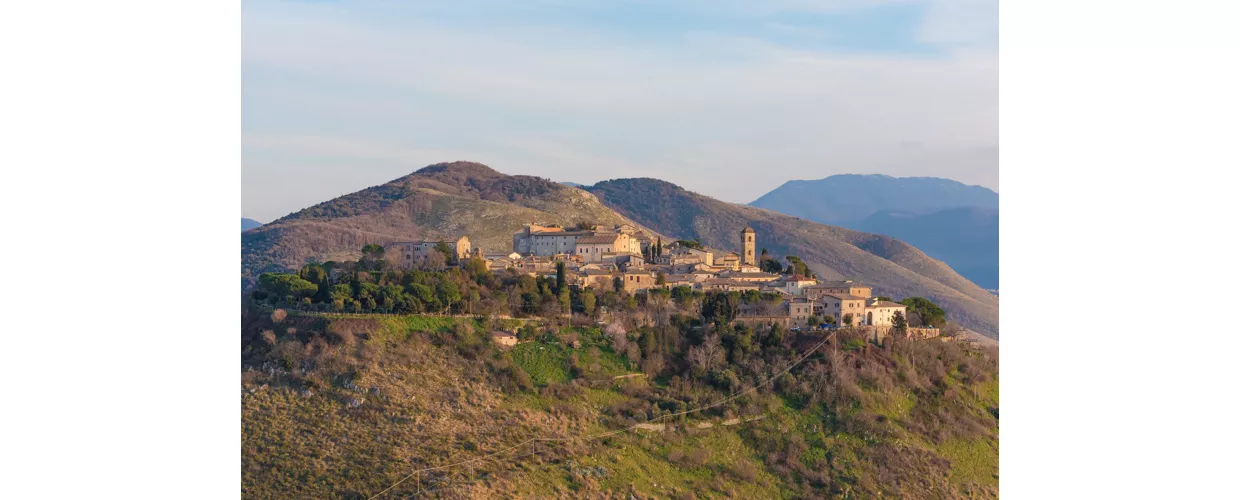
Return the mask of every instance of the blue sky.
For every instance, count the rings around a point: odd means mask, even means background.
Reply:
[[[278,1],[254,0],[242,3],[242,214],[266,222],[326,199],[390,180],[435,162],[478,160],[500,171],[584,183],[619,177],[657,177],[730,202],[748,202],[790,179],[813,179],[839,173],[881,173],[898,176],[941,176],[998,190],[998,99],[997,2],[973,0],[775,0],[764,2],[721,0],[608,1],[568,0],[421,2]]]

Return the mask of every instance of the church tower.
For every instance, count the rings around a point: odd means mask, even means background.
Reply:
[[[742,265],[756,265],[755,247],[756,245],[755,239],[756,233],[751,227],[746,226],[741,232],[743,247]]]

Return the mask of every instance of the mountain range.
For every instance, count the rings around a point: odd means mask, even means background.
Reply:
[[[817,223],[761,208],[723,202],[657,179],[616,179],[578,188],[531,176],[503,174],[481,164],[464,161],[432,165],[387,183],[326,201],[242,234],[242,287],[249,287],[261,272],[294,269],[310,259],[324,260],[355,257],[363,244],[467,234],[475,245],[492,252],[511,249],[512,235],[528,222],[568,225],[583,222],[610,224],[629,223],[665,240],[698,238],[709,247],[739,250],[739,231],[748,224],[758,232],[758,245],[776,255],[798,255],[822,278],[854,278],[875,286],[875,294],[897,297],[924,296],[943,306],[951,320],[996,339],[998,335],[998,298],[911,245],[891,237]]]
[[[258,227],[262,225],[262,223],[252,219],[246,218],[241,218],[241,230],[242,232]]]
[[[999,194],[982,186],[972,186],[948,179],[925,177],[898,178],[884,175],[866,175],[846,174],[815,180],[792,180],[758,198],[751,205],[810,220],[893,237],[914,245],[933,258],[941,260],[963,276],[985,289],[999,289],[998,225]]]

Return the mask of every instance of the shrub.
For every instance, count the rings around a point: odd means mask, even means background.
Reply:
[[[278,324],[284,321],[287,316],[287,312],[282,309],[275,309],[271,314],[271,321]]]

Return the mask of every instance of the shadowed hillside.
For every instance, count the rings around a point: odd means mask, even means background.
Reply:
[[[587,188],[608,206],[628,217],[659,232],[681,238],[698,238],[707,245],[724,249],[739,249],[738,232],[748,224],[758,232],[758,246],[778,255],[798,255],[825,278],[841,277],[857,278],[875,286],[878,294],[900,297],[915,296],[929,297],[949,311],[949,318],[977,331],[998,337],[998,298],[958,274],[945,264],[930,258],[913,246],[889,237],[821,224],[759,208],[728,203],[691,192],[665,181],[642,178],[604,181]]]
[[[921,213],[959,207],[977,207],[998,209],[998,193],[980,186],[972,186],[948,179],[925,177],[896,178],[884,175],[868,175],[846,174],[815,180],[795,180],[789,181],[754,201],[750,205],[829,224],[836,224],[851,227],[848,223],[859,221],[881,210],[893,210]]]
[[[923,177],[898,178],[882,175],[849,175],[831,176],[823,179],[789,181],[749,204],[814,221],[888,236],[910,243],[933,257],[944,261],[954,270],[983,288],[997,289],[999,284],[998,227],[998,193],[984,187],[967,185],[950,179]]]
[[[403,177],[313,206],[242,234],[242,288],[249,287],[261,272],[295,269],[310,259],[325,260],[357,257],[356,250],[368,243],[385,243],[401,240],[446,238],[459,235],[468,235],[473,245],[486,251],[511,249],[513,233],[529,222],[569,225],[584,221],[606,224],[633,223],[603,205],[590,193],[532,176],[508,176],[479,163],[455,162],[429,166]]]
[[[999,215],[997,210],[972,207],[962,207],[925,214],[883,210],[851,226],[859,230],[892,236],[909,243],[933,257],[942,260],[962,275],[982,287],[993,289],[999,288]]]

